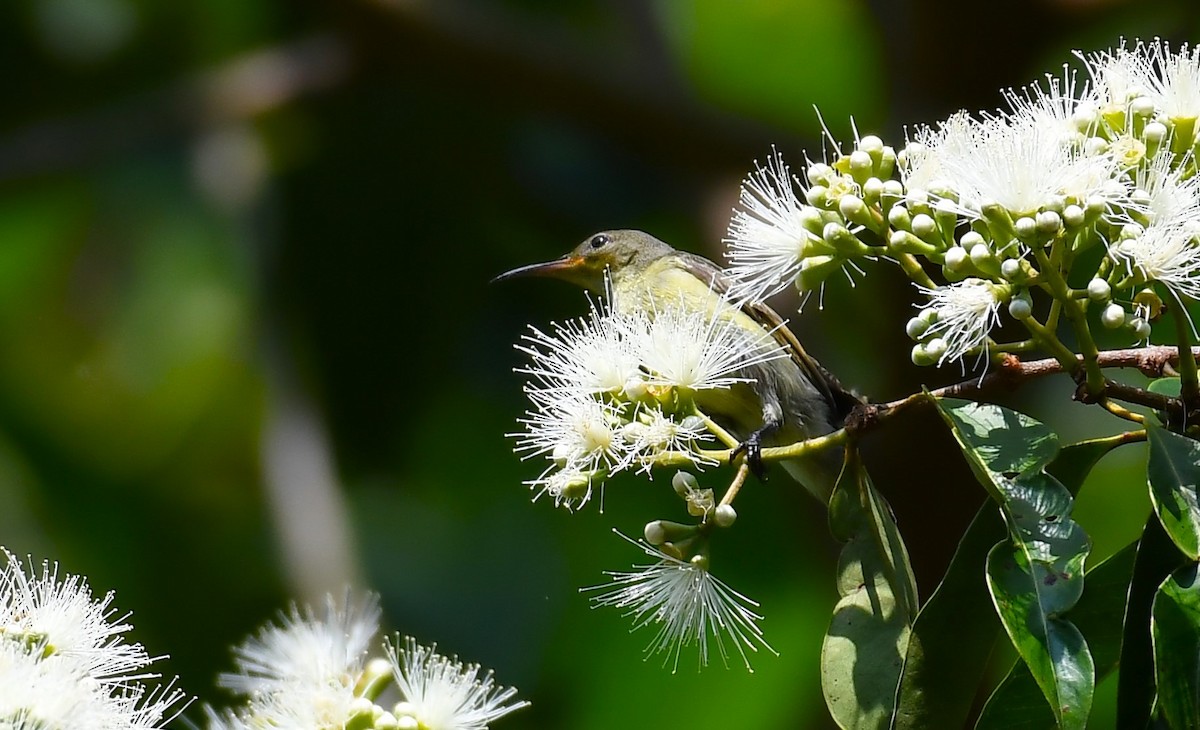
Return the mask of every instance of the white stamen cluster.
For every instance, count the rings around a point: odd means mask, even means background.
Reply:
[[[145,681],[160,676],[145,670],[160,658],[151,658],[140,644],[126,644],[124,634],[132,628],[126,621],[128,614],[116,616],[112,592],[95,599],[85,579],[74,575],[59,576],[57,564],[43,563],[39,574],[30,562],[28,568],[8,550],[0,548],[5,563],[0,569],[0,727],[50,728],[63,727],[96,728],[156,728],[164,726],[188,705],[183,692],[170,683],[150,688]]]
[[[648,471],[650,458],[679,454],[698,466],[707,462],[698,445],[711,437],[692,403],[697,393],[745,382],[744,368],[786,355],[765,329],[758,336],[739,326],[734,305],[726,299],[708,313],[689,306],[685,300],[668,298],[644,312],[622,313],[608,305],[593,305],[587,318],[554,326],[551,334],[536,330],[517,348],[529,355],[531,363],[518,371],[531,376],[524,388],[534,408],[518,421],[525,429],[512,435],[523,458],[542,456],[550,462],[545,471],[530,483],[539,497],[546,494],[558,504],[577,509],[590,499],[593,484],[632,466]]]

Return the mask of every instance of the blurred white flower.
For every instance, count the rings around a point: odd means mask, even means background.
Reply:
[[[436,653],[436,646],[424,647],[411,638],[397,636],[385,646],[402,699],[392,712],[402,723],[410,717],[421,730],[484,730],[492,722],[514,711],[530,705],[527,701],[512,701],[516,694],[516,688],[496,686],[490,669],[480,676],[480,664],[463,664],[457,657],[448,658]]]
[[[628,446],[621,437],[621,428],[625,423],[620,406],[585,395],[562,396],[558,401],[539,402],[539,397],[530,396],[539,407],[518,421],[527,429],[523,433],[508,434],[517,439],[515,450],[525,458],[541,455],[549,456],[559,467],[578,471],[593,472],[602,469],[610,473],[621,470],[627,463]]]
[[[209,728],[260,727],[303,728],[341,727],[355,711],[356,687],[362,675],[369,646],[378,629],[380,611],[377,597],[371,594],[355,605],[348,591],[340,601],[328,595],[320,614],[307,607],[295,606],[234,649],[236,673],[221,674],[220,684],[247,698],[245,705],[224,713],[208,712]]]
[[[929,340],[940,339],[942,343],[937,354],[939,366],[948,361],[960,360],[970,351],[985,345],[990,331],[997,323],[1000,303],[997,299],[992,285],[981,279],[969,278],[957,283],[932,289],[918,287],[930,299],[926,306],[936,311],[936,318],[926,331],[925,335]],[[980,351],[980,358],[987,354]]]
[[[1150,62],[1158,72],[1149,76],[1147,95],[1154,103],[1155,108],[1173,121],[1190,119],[1194,120],[1200,117],[1200,47],[1189,48],[1185,43],[1177,51],[1173,51],[1167,41],[1157,40],[1151,43],[1139,46],[1138,50],[1147,54]]]
[[[758,604],[724,584],[699,563],[681,561],[643,542],[629,540],[658,562],[648,565],[635,565],[632,572],[605,572],[613,580],[609,584],[582,589],[600,591],[590,599],[594,606],[611,606],[622,609],[634,619],[634,629],[650,626],[657,627],[657,632],[646,648],[646,656],[664,653],[664,666],[670,664],[676,672],[683,649],[693,645],[697,646],[699,666],[707,666],[710,657],[709,642],[710,636],[722,661],[727,665],[730,654],[735,651],[741,658],[747,670],[752,670],[747,652],[757,652],[760,647],[775,653],[763,638],[758,622],[763,618],[754,612]]]
[[[1131,51],[1123,44],[1117,48],[1090,53],[1075,52],[1083,62],[1091,81],[1082,103],[1094,106],[1104,118],[1120,118],[1129,111],[1131,102],[1145,97],[1153,84],[1155,75],[1145,45],[1139,41]]]
[[[805,257],[811,255],[813,246],[820,246],[824,240],[805,226],[805,220],[821,220],[819,210],[803,202],[797,194],[795,181],[780,153],[775,150],[765,165],[757,167],[742,183],[738,208],[734,211],[725,241],[727,258],[731,262],[726,272],[735,282],[734,295],[737,299],[761,301],[781,291],[791,284],[800,270]]]
[[[1136,270],[1147,280],[1162,283],[1178,295],[1200,300],[1200,244],[1197,239],[1200,234],[1200,224],[1196,220],[1149,225],[1137,236],[1121,240],[1110,247],[1110,253],[1116,259],[1126,264],[1131,273]]]

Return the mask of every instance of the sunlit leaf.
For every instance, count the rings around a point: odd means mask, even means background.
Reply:
[[[905,548],[888,505],[875,490],[856,453],[851,455],[831,498],[829,520],[834,535],[845,542],[838,566],[838,590],[840,595],[822,649],[822,688],[831,714],[841,728],[885,728],[892,715],[895,696],[917,602],[916,588]]]
[[[987,559],[988,586],[1002,624],[1050,706],[1061,728],[1085,727],[1095,687],[1095,674],[1092,657],[1084,637],[1073,623],[1063,617],[1082,596],[1084,563],[1090,550],[1090,539],[1070,516],[1073,501],[1071,493],[1044,469],[1058,453],[1057,438],[1048,428],[1028,416],[994,405],[947,399],[937,403],[976,476],[1000,506],[1011,538],[994,546]]]
[[[1200,442],[1147,423],[1147,433],[1149,446],[1148,479],[1152,504],[1165,530],[1179,549],[1193,560],[1200,559],[1200,494],[1197,489],[1200,484]]]
[[[1193,563],[1172,574],[1161,584],[1153,603],[1151,624],[1154,652],[1155,676],[1158,693],[1158,706],[1171,728],[1200,728],[1200,581],[1198,577],[1198,565]]]

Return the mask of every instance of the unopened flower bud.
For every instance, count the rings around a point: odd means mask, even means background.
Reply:
[[[1077,205],[1072,204],[1065,207],[1062,214],[1063,221],[1067,226],[1076,227],[1082,225],[1085,221],[1085,213],[1083,209]]]
[[[1014,229],[1018,237],[1026,240],[1031,239],[1036,235],[1038,228],[1036,222],[1032,217],[1024,216],[1014,220]]]
[[[1089,137],[1084,144],[1084,151],[1087,156],[1099,156],[1108,152],[1109,147],[1109,143],[1101,137]]]
[[[1090,300],[1097,302],[1103,302],[1108,301],[1111,297],[1111,287],[1107,281],[1100,278],[1094,278],[1087,284],[1087,294]]]
[[[647,543],[656,546],[661,545],[666,542],[666,532],[661,521],[656,520],[648,523],[644,527],[643,536]]]
[[[852,175],[857,178],[861,175],[868,174],[873,170],[874,164],[870,154],[861,150],[856,150],[849,155],[849,169]]]
[[[947,268],[956,272],[960,272],[967,267],[968,259],[968,253],[962,246],[952,246],[944,253],[944,263]]]
[[[1016,259],[1005,259],[1001,264],[1000,270],[1003,277],[1010,281],[1018,281],[1024,278],[1024,273],[1020,264],[1020,260]]]
[[[1101,322],[1106,328],[1113,329],[1121,327],[1125,323],[1126,313],[1123,307],[1119,304],[1114,302],[1105,307],[1101,315]]]
[[[838,203],[838,208],[842,215],[849,219],[854,220],[861,217],[866,213],[867,207],[861,198],[853,195],[846,195],[841,198]]]
[[[863,184],[862,188],[863,198],[868,201],[872,201],[876,202],[880,200],[884,191],[884,182],[877,177],[871,177]]]
[[[935,337],[925,344],[926,353],[935,360],[939,359],[947,352],[948,346],[947,342],[942,337]]]
[[[1028,318],[1032,315],[1032,303],[1027,292],[1023,292],[1023,296],[1014,296],[1009,302],[1008,307],[1009,313],[1014,319],[1021,320]]]
[[[1058,232],[1062,227],[1062,219],[1059,214],[1053,211],[1048,210],[1038,213],[1035,220],[1038,231],[1044,234],[1053,234]]]
[[[866,135],[859,140],[856,148],[873,156],[881,154],[883,150],[884,146],[882,139],[875,135]]]
[[[1127,223],[1121,227],[1120,238],[1125,239],[1135,239],[1139,237],[1144,233],[1144,229],[1141,225],[1134,223]]]
[[[1155,106],[1153,100],[1146,96],[1140,96],[1131,101],[1128,108],[1132,114],[1143,117],[1149,117],[1153,115],[1155,111]]]
[[[677,471],[672,480],[672,486],[675,492],[681,497],[686,497],[689,492],[699,488],[699,483],[695,476],[689,473],[682,471]]]
[[[903,197],[904,193],[903,184],[897,180],[885,180],[883,183],[883,195],[889,198],[896,199]]]
[[[909,319],[906,325],[906,333],[910,339],[919,340],[929,328],[929,322],[919,317],[914,317]]]
[[[936,223],[932,217],[926,214],[922,213],[912,217],[911,229],[915,235],[924,240],[927,240],[934,237],[937,231]]]
[[[733,506],[729,504],[721,504],[714,509],[713,519],[716,524],[721,527],[726,528],[732,525],[736,520],[737,514]]]
[[[1160,122],[1155,121],[1147,123],[1143,131],[1143,137],[1148,145],[1157,145],[1161,144],[1168,134],[1168,130],[1166,126]]]
[[[806,172],[806,176],[811,186],[828,186],[828,185],[834,174],[833,168],[826,164],[822,163],[814,163],[807,168]]]
[[[1141,318],[1134,318],[1131,324],[1136,340],[1148,340],[1152,331],[1151,325],[1145,320]]]
[[[987,265],[994,260],[994,255],[985,243],[977,243],[970,249],[969,254],[972,261],[976,266],[981,268]]]
[[[896,204],[888,211],[888,220],[893,228],[904,230],[910,229],[912,224],[912,220],[906,207],[902,204]]]
[[[828,201],[828,188],[823,185],[815,185],[806,192],[805,196],[806,200],[809,204],[819,208],[825,208]]]

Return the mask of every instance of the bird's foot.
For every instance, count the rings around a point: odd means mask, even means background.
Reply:
[[[770,427],[763,427],[749,434],[731,453],[731,460],[736,459],[740,454],[745,454],[745,462],[750,470],[759,481],[765,481],[765,466],[761,458],[762,440],[765,433],[769,431]]]

